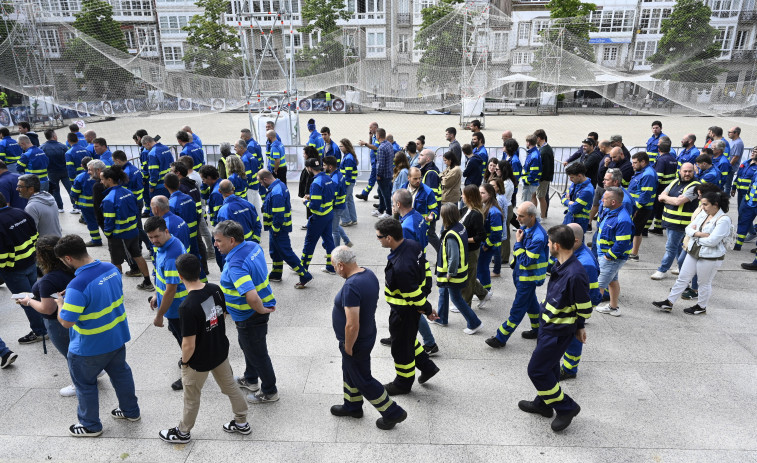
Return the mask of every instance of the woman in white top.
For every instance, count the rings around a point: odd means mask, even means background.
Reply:
[[[683,242],[687,255],[680,270],[679,275],[666,300],[652,302],[657,307],[666,311],[671,311],[673,306],[696,274],[699,286],[697,305],[684,309],[685,313],[693,315],[704,314],[712,291],[712,282],[725,257],[726,247],[725,241],[731,234],[731,219],[726,215],[728,211],[728,195],[722,192],[707,192],[702,195],[700,202],[702,211],[692,219],[691,223],[685,229],[686,237]]]

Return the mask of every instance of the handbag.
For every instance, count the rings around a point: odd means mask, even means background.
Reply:
[[[691,238],[689,235],[685,235],[685,236],[683,239],[683,248],[684,250],[688,250],[688,246]]]

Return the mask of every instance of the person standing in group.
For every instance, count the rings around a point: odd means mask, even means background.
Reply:
[[[41,191],[48,191],[49,186],[48,175],[48,170],[49,160],[45,153],[38,147],[33,145],[30,140],[25,134],[18,137],[18,144],[24,152],[23,153],[17,163],[17,171],[22,174],[31,174],[35,175],[39,178],[41,186]]]
[[[263,169],[258,172],[258,179],[262,188],[267,190],[265,196],[262,212],[264,229],[269,231],[269,252],[272,262],[272,269],[268,276],[269,281],[280,282],[282,278],[283,266],[284,261],[299,275],[299,282],[295,285],[295,289],[303,289],[314,277],[302,266],[300,258],[295,254],[292,248],[289,234],[292,230],[291,207],[289,192],[284,183],[274,177],[271,172]]]
[[[735,244],[733,249],[737,251],[741,250],[743,244],[747,238],[747,235],[754,232],[754,223],[757,216],[757,172],[756,170],[751,180],[751,184],[748,191],[739,205],[738,214],[737,234]]]
[[[173,157],[170,148],[158,142],[152,137],[145,135],[142,139],[142,146],[149,151],[148,158],[149,189],[150,193],[150,197],[161,195],[168,197],[169,195],[164,186],[163,180],[166,173],[170,172],[170,165],[173,161]]]
[[[319,157],[323,157],[324,147],[325,145],[324,140],[316,129],[316,125],[315,120],[312,118],[307,121],[307,128],[309,132],[309,138],[306,146],[310,146],[316,149]]]
[[[495,255],[499,256],[503,233],[503,213],[497,201],[495,188],[490,183],[484,183],[479,188],[483,206],[484,228],[486,235],[486,239],[481,243],[481,247],[477,264],[477,280],[486,292],[486,294],[480,301],[478,305],[479,309],[484,308],[486,304],[493,296],[491,285],[490,263]],[[480,290],[476,284],[476,293],[479,293]]]
[[[310,170],[306,166],[308,159],[314,159],[321,160],[315,148],[311,146],[305,146],[303,149],[303,168],[299,179],[298,190],[298,197],[303,198],[310,193],[310,191],[314,176]],[[307,229],[307,222],[313,214],[309,209],[306,209],[306,223],[301,226],[302,231]]]
[[[598,280],[599,288],[603,295],[605,291],[609,291],[610,300],[608,304],[596,308],[597,312],[614,316],[620,316],[619,304],[618,300],[620,292],[618,277],[620,269],[626,264],[631,250],[635,224],[623,204],[624,191],[619,187],[607,187],[603,199],[603,208],[606,212],[602,214],[597,233],[598,239],[596,244],[600,273]],[[636,153],[641,156],[646,156],[646,153]]]
[[[376,184],[377,173],[376,166],[377,160],[376,156],[379,143],[377,136],[377,133],[379,128],[377,122],[370,122],[369,127],[368,142],[361,140],[359,142],[359,146],[370,148],[369,156],[370,160],[371,169],[367,185],[360,194],[355,195],[355,197],[364,201],[367,201],[370,192]]]
[[[244,234],[245,241],[253,241],[259,244],[261,239],[261,224],[254,206],[245,199],[234,194],[234,187],[229,179],[225,179],[220,181],[219,191],[224,198],[224,204],[219,210],[217,218],[219,223],[226,220],[233,220],[237,222],[242,226]]]
[[[349,140],[345,138],[340,140],[338,147],[342,153],[342,159],[340,165],[340,170],[345,178],[346,192],[346,219],[348,220],[340,225],[344,227],[357,225],[357,216],[356,212],[353,192],[358,172],[358,162],[354,148]]]
[[[179,154],[179,156],[187,155],[192,157],[193,161],[193,169],[198,170],[205,164],[205,154],[200,146],[191,139],[192,135],[185,131],[182,130],[176,133],[176,138],[178,143],[182,148]]]
[[[459,164],[457,155],[451,151],[446,151],[443,156],[444,163],[446,167],[440,176],[441,182],[441,206],[447,203],[451,203],[457,205],[461,200],[461,189],[462,171]],[[462,151],[459,152],[461,156]]]
[[[66,167],[71,187],[72,187],[76,177],[86,169],[82,165],[83,158],[90,156],[84,144],[79,143],[75,133],[69,133],[67,140],[70,146],[65,153]],[[75,202],[71,200],[74,210],[78,211],[75,207]]]
[[[435,163],[435,155],[433,151],[429,149],[425,149],[421,151],[419,158],[419,167],[423,184],[427,186],[432,190],[437,206],[437,211],[441,204],[441,188],[440,173],[438,168]],[[436,223],[438,219],[438,212],[435,212],[429,221],[428,226],[428,242],[434,249],[438,253],[440,246],[440,240],[436,233]]]
[[[393,381],[384,385],[388,395],[400,395],[409,393],[415,380],[416,368],[422,371],[418,382],[423,385],[440,371],[420,344],[417,338],[419,319],[423,312],[431,322],[439,317],[426,299],[431,290],[432,281],[429,265],[419,244],[411,240],[404,239],[401,223],[394,218],[383,218],[375,223],[376,235],[382,247],[391,249],[385,269],[385,298],[390,307],[389,326],[391,340],[391,351],[395,366],[396,375]]]
[[[197,202],[192,196],[181,191],[181,184],[179,176],[172,172],[165,175],[164,182],[165,186],[170,195],[169,200],[169,207],[171,212],[181,218],[187,225],[188,232],[189,246],[186,251],[195,255],[206,265],[207,254],[203,241],[199,239],[198,224],[201,219],[198,213]],[[202,278],[206,277],[205,273]]]
[[[504,215],[503,232],[504,236],[501,247],[500,253],[499,266],[495,263],[494,268],[496,274],[500,273],[495,270],[501,270],[501,265],[508,265],[511,257],[511,239],[512,233],[508,227],[512,224],[514,207],[518,182],[517,177],[512,170],[512,166],[508,161],[500,160],[498,164],[498,176],[503,180],[503,193],[506,200],[507,208],[503,210]]]
[[[19,145],[17,141],[10,136],[10,130],[6,127],[0,127],[0,158],[6,165],[9,171],[13,172],[17,172],[17,163],[23,154],[23,150]]]
[[[337,161],[337,166],[341,161],[341,151],[338,146],[338,145],[331,137],[331,133],[329,127],[321,127],[320,133],[324,143],[324,148],[322,152],[321,156],[325,158],[327,156],[333,156]]]
[[[498,329],[495,335],[485,341],[490,347],[497,348],[505,347],[508,340],[527,313],[530,320],[531,329],[522,332],[522,337],[529,339],[536,339],[539,332],[539,305],[536,295],[536,288],[545,282],[549,246],[546,232],[537,219],[537,209],[533,203],[525,201],[518,207],[517,218],[521,226],[516,233],[516,241],[513,252],[515,258],[513,272],[513,280],[516,290],[509,318]]]
[[[189,236],[189,228],[184,220],[180,217],[172,212],[169,200],[170,199],[162,195],[152,197],[151,204],[151,211],[154,216],[163,218],[171,235],[179,240],[186,249],[191,249],[191,242]],[[151,255],[154,259],[154,252],[152,244],[150,247]]]
[[[395,154],[391,144],[386,139],[386,132],[383,128],[379,128],[376,133],[377,141],[378,145],[376,155],[376,180],[378,189],[379,201],[378,209],[372,215],[376,217],[384,218],[389,216],[391,212],[391,195],[393,171],[393,161]]]
[[[666,136],[659,138],[658,147],[659,154],[655,163],[654,168],[657,173],[657,180],[656,197],[653,210],[652,227],[648,232],[658,235],[662,235],[663,222],[662,220],[663,216],[664,204],[659,201],[659,196],[678,176],[678,166],[676,158],[671,152],[671,140]]]
[[[245,157],[254,159],[258,170],[253,169],[255,172],[249,172],[248,175],[256,176],[257,172],[263,165],[262,147],[252,135],[251,129],[246,128],[240,129],[240,136],[239,138],[245,142],[245,155],[241,157],[245,160]],[[266,128],[266,131],[271,129]]]
[[[408,182],[401,187],[407,189],[411,195],[412,201],[412,207],[422,215],[427,225],[436,220],[438,213],[438,205],[435,194],[432,189],[421,181],[421,176],[420,169],[416,168],[410,168],[409,173]],[[425,253],[425,247],[428,242],[428,231],[427,236],[422,240]]]
[[[461,165],[462,157],[462,151],[461,146],[459,142],[456,138],[457,131],[455,127],[448,127],[445,132],[445,138],[449,143],[448,151],[452,153],[456,160],[456,165],[459,166]]]
[[[273,173],[276,178],[281,180],[285,185],[287,181],[287,167],[286,154],[284,146],[278,138],[278,136],[275,131],[269,130],[266,134],[267,141],[266,146],[266,154],[268,161],[268,170]]]
[[[696,159],[697,171],[696,178],[702,183],[708,183],[721,187],[721,182],[722,176],[720,171],[715,165],[714,167],[710,148],[704,148],[702,153]]]
[[[187,294],[187,290],[179,278],[176,263],[177,258],[187,253],[183,244],[169,232],[165,221],[162,217],[152,216],[145,223],[145,230],[151,242],[156,249],[154,265],[154,271],[156,283],[156,292],[150,300],[150,306],[152,310],[157,310],[153,321],[153,325],[160,328],[164,326],[164,318],[168,320],[168,330],[174,336],[181,349],[182,345],[182,335],[180,323],[180,314],[179,307]],[[174,391],[183,389],[181,377],[170,385]]]
[[[221,288],[215,284],[205,283],[200,280],[201,264],[195,255],[185,254],[178,257],[175,261],[178,277],[187,290],[187,294],[179,308],[181,335],[181,366],[184,406],[181,420],[178,426],[160,431],[159,436],[163,441],[174,443],[188,443],[191,438],[190,432],[195,424],[200,405],[201,392],[210,372],[223,393],[229,398],[235,418],[221,427],[225,432],[249,435],[252,431],[247,421],[248,407],[244,395],[236,384],[231,366],[228,359],[229,341],[226,335],[225,319],[226,305]]]
[[[0,193],[0,277],[5,283],[9,291],[16,294],[31,292],[33,285],[37,279],[37,272],[35,246],[39,236],[33,218],[22,210],[10,207],[7,203],[4,196]],[[19,344],[29,344],[41,341],[48,335],[42,316],[29,306],[22,305],[32,331],[18,340]]]
[[[126,361],[125,343],[130,340],[130,332],[123,302],[124,298],[121,274],[114,265],[94,259],[89,255],[83,239],[76,235],[66,235],[59,240],[54,249],[55,255],[75,272],[75,277],[69,284],[63,297],[57,299],[59,324],[69,329],[70,339],[68,354],[68,366],[75,387],[79,405],[77,413],[79,422],[68,427],[69,434],[75,437],[95,437],[102,434],[102,424],[99,418],[99,404],[97,378],[103,369],[108,375],[118,399],[118,406],[109,413],[115,419],[124,419],[132,422],[140,420],[140,412],[131,368]]]
[[[225,161],[225,165],[227,170],[227,179],[234,185],[234,194],[239,197],[246,200],[247,197],[248,181],[246,177],[246,167],[239,154],[228,156]],[[245,155],[245,144],[241,140],[237,143],[242,142],[241,146],[238,144],[234,146]]]
[[[218,223],[217,216],[219,211],[223,204],[224,199],[222,195],[218,190],[220,186],[219,175],[218,170],[212,165],[206,164],[200,169],[199,173],[202,179],[202,183],[206,186],[208,191],[206,200],[207,208],[207,216],[210,222],[211,227]],[[216,248],[215,252],[216,260],[219,269],[223,269],[223,261],[220,254]]]
[[[523,188],[521,194],[521,202],[531,201],[532,197],[536,194],[542,175],[542,162],[536,142],[536,137],[532,134],[526,137],[526,142],[527,156],[523,168],[522,174]]]
[[[651,280],[662,280],[681,252],[686,226],[691,222],[693,213],[697,208],[699,203],[696,188],[700,184],[694,177],[694,166],[687,162],[681,166],[678,178],[668,185],[658,196],[658,200],[664,207],[662,218],[662,226],[667,229],[667,238],[664,255],[657,271],[651,275]]]
[[[642,235],[650,224],[649,220],[652,216],[655,199],[658,180],[657,179],[657,173],[651,165],[647,154],[643,152],[636,152],[632,157],[632,164],[635,171],[628,188],[628,191],[634,200],[635,207],[635,211],[632,218],[634,228],[633,247],[627,259],[638,261],[639,259],[638,253],[642,240]],[[656,142],[654,148],[658,150]]]
[[[734,175],[739,168],[739,165],[745,161],[748,161],[749,155],[744,156],[744,144],[742,139],[740,138],[741,128],[737,126],[730,128],[727,134],[730,141],[728,143],[730,150],[729,157],[731,166],[730,169],[730,175],[726,180],[726,184],[728,185],[728,189],[727,193],[730,194]]]
[[[401,188],[408,182],[408,178],[410,166],[408,159],[404,152],[400,151],[394,155],[393,174],[392,195]],[[397,213],[397,211],[392,211],[393,215]]]
[[[467,259],[468,263],[468,274],[466,280],[466,285],[462,290],[463,299],[470,306],[474,295],[482,299],[488,294],[479,283],[477,279],[477,268],[481,244],[487,238],[484,224],[483,207],[479,187],[475,185],[468,185],[463,189],[462,200],[464,207],[460,208],[461,222],[465,228],[468,239],[467,247],[468,251]],[[457,308],[453,307],[449,310],[456,312]]]
[[[343,386],[344,396],[343,404],[331,406],[330,413],[335,416],[359,418],[363,417],[362,404],[365,396],[381,415],[376,424],[380,429],[388,430],[406,419],[407,413],[390,398],[385,388],[371,374],[371,352],[375,343],[377,332],[375,321],[375,315],[380,289],[379,282],[375,274],[369,269],[358,266],[354,252],[347,247],[339,246],[333,252],[332,257],[336,273],[346,281],[335,297],[332,313],[332,323],[342,357]]]
[[[322,160],[317,159],[308,159],[306,166],[314,177],[309,194],[303,198],[303,203],[313,214],[309,220],[303,248],[301,260],[303,268],[307,270],[312,259],[315,247],[320,239],[326,252],[326,266],[322,269],[324,273],[335,274],[331,261],[331,252],[334,247],[331,225],[333,220],[333,211],[336,187],[330,176],[323,172]]]
[[[62,232],[60,222],[56,208],[55,200],[51,194],[46,191],[40,191],[41,185],[37,176],[32,174],[25,174],[19,177],[17,189],[20,196],[28,200],[24,210],[33,218],[36,228],[40,235],[51,235],[59,237],[62,236]]]
[[[262,248],[256,243],[244,240],[242,227],[234,221],[228,220],[218,224],[214,229],[215,244],[221,253],[227,256],[220,280],[220,287],[225,296],[227,308],[237,328],[239,345],[244,355],[246,366],[244,375],[236,378],[237,384],[252,393],[247,396],[248,401],[255,404],[279,401],[276,384],[276,378],[267,347],[266,338],[270,313],[275,311],[276,301],[269,282],[267,268]]]
[[[712,164],[720,171],[721,175],[719,182],[719,184],[724,191],[729,195],[731,187],[730,183],[732,175],[732,167],[728,159],[728,153],[725,151],[728,146],[727,141],[721,139],[711,143],[709,147],[712,151]]]
[[[470,145],[463,145],[462,151],[466,158],[465,168],[462,175],[465,179],[465,185],[474,184],[478,186],[482,183],[488,159],[488,154],[484,146],[485,140],[482,132],[474,132]]]
[[[658,145],[661,137],[666,136],[662,131],[662,123],[656,120],[651,123],[652,132],[652,136],[648,140],[646,144],[646,154],[648,159],[648,163],[654,164],[659,153],[659,149]]]
[[[731,191],[731,197],[737,196],[736,206],[740,208],[742,201],[750,189],[755,173],[757,173],[757,147],[754,147],[750,153],[750,157],[739,166],[737,172],[733,187]]]
[[[335,188],[334,210],[332,218],[332,234],[335,247],[341,244],[341,238],[343,238],[347,247],[352,247],[353,244],[339,223],[345,221],[346,207],[345,209],[346,195],[346,188],[345,179],[338,168],[338,160],[333,156],[324,156],[324,168],[326,172],[331,178]]]
[[[97,181],[89,174],[87,166],[92,160],[88,155],[82,159],[82,166],[83,170],[75,179],[71,187],[72,201],[81,213],[84,220],[90,236],[90,241],[86,242],[88,247],[97,247],[102,246],[102,240],[94,209],[93,198],[93,187]]]
[[[467,325],[463,332],[469,335],[475,334],[482,328],[483,324],[462,297],[461,289],[465,287],[468,273],[467,246],[468,237],[464,227],[460,221],[460,215],[457,206],[449,203],[442,206],[441,215],[443,225],[441,241],[441,250],[437,256],[436,274],[439,293],[438,314],[440,318],[433,323],[445,327],[448,323],[448,311],[450,298],[455,306],[465,319]]]
[[[262,147],[252,137],[248,129],[247,133],[248,137],[246,140],[247,144],[245,152],[240,156],[245,168],[245,177],[247,181],[247,195],[246,199],[253,204],[258,212],[262,208],[262,198],[259,191],[259,182],[257,178],[257,173],[260,169],[262,165]],[[242,133],[242,139],[245,140],[244,135],[244,129]]]
[[[666,300],[653,302],[654,306],[668,312],[672,311],[673,306],[696,274],[699,284],[697,302],[694,306],[684,309],[684,313],[695,315],[705,314],[712,291],[712,282],[718,270],[722,265],[727,250],[726,243],[731,231],[731,218],[727,215],[729,208],[728,200],[729,196],[723,192],[708,192],[703,194],[700,202],[704,213],[698,214],[687,226],[685,232],[688,238],[686,246],[687,255],[680,270],[679,275]]]
[[[594,195],[594,188],[589,180],[586,176],[586,169],[583,163],[578,162],[569,165],[565,170],[571,184],[568,190],[563,196],[561,203],[567,208],[563,224],[576,223],[580,225],[585,233],[590,222],[590,213],[591,205]]]
[[[563,391],[560,385],[560,360],[573,339],[577,338],[582,343],[586,342],[585,320],[590,317],[592,309],[589,280],[584,268],[573,252],[576,238],[568,225],[559,225],[549,229],[549,253],[557,260],[557,264],[553,267],[547,287],[547,293],[540,311],[537,345],[528,364],[528,375],[537,391],[537,397],[532,401],[522,400],[517,404],[522,411],[552,417],[554,408],[558,416],[551,422],[551,427],[554,432],[564,431],[571,423],[573,418],[581,412],[581,407]]]
[[[17,124],[19,134],[26,135],[30,140],[34,146],[39,147],[40,145],[39,139],[39,135],[31,130],[31,124],[27,121],[19,121]]]
[[[62,184],[70,198],[71,181],[68,174],[67,167],[66,153],[69,149],[62,143],[58,142],[57,136],[54,130],[48,129],[43,133],[47,141],[39,147],[45,153],[49,160],[48,167],[48,171],[49,191],[53,196],[58,207],[58,212],[64,212],[60,185]]]
[[[551,146],[547,143],[548,139],[544,129],[537,129],[534,133],[541,158],[542,164],[542,175],[539,181],[539,186],[537,189],[536,194],[532,201],[535,204],[539,203],[542,220],[546,219],[549,205],[549,188],[554,176],[554,153]]]
[[[18,173],[8,171],[7,167],[4,162],[0,159],[0,193],[5,197],[8,204],[11,207],[24,210],[28,201],[23,197],[19,194],[18,185],[20,176]]]

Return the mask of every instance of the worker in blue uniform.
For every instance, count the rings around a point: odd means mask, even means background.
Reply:
[[[369,126],[369,133],[368,142],[361,140],[359,141],[359,145],[370,149],[369,156],[371,169],[367,185],[360,194],[355,195],[356,198],[366,201],[370,192],[376,184],[377,173],[376,172],[376,166],[377,160],[376,155],[379,143],[378,144],[377,132],[379,127],[377,122],[372,122]]]
[[[250,154],[257,162],[257,166],[263,166],[263,161],[262,146],[258,142],[252,135],[251,129],[243,128],[240,132],[240,138],[246,142],[246,152]],[[257,171],[252,174],[257,175]]]
[[[206,163],[199,171],[200,176],[208,191],[206,199],[207,209],[207,216],[210,222],[211,228],[220,222],[217,218],[218,212],[223,204],[224,199],[218,189],[220,185],[219,177],[219,173],[216,167]],[[224,261],[218,249],[214,246],[216,262],[220,269],[223,270]]]
[[[484,227],[486,238],[481,244],[476,273],[478,281],[487,292],[486,296],[479,303],[478,308],[483,308],[493,295],[491,283],[491,275],[489,265],[495,255],[499,255],[502,239],[507,230],[504,230],[504,214],[499,205],[496,198],[496,192],[493,186],[489,183],[483,183],[479,188],[481,196],[483,207],[481,211],[484,218]]]
[[[170,166],[173,161],[173,155],[168,147],[156,141],[151,136],[145,136],[142,140],[143,146],[149,150],[148,159],[149,185],[150,196],[162,195],[168,197],[168,193],[164,186],[163,179],[165,175],[170,171]]]
[[[308,269],[314,250],[319,238],[326,252],[326,266],[323,271],[330,274],[335,274],[331,261],[331,252],[335,246],[333,240],[331,226],[333,218],[333,205],[335,198],[336,186],[329,175],[323,172],[323,164],[321,160],[316,158],[310,158],[305,162],[305,166],[314,177],[309,194],[303,198],[303,203],[313,213],[308,220],[307,230],[301,259],[304,270]]]
[[[358,172],[358,162],[351,142],[347,139],[342,139],[339,144],[339,148],[342,153],[342,159],[340,165],[340,170],[345,178],[346,192],[346,208],[345,221],[340,225],[345,226],[353,226],[357,224],[357,215],[354,202],[353,192]]]
[[[516,233],[516,240],[512,253],[514,257],[513,281],[516,288],[516,292],[509,318],[499,328],[495,335],[487,339],[485,343],[494,348],[500,348],[505,346],[509,338],[527,313],[531,324],[531,329],[522,333],[523,338],[532,339],[537,338],[539,327],[539,305],[536,295],[536,288],[544,283],[546,276],[548,253],[548,238],[546,232],[537,219],[537,207],[528,200],[519,205],[517,211],[517,219],[521,226]]]
[[[276,137],[278,137],[275,131],[270,130],[266,134],[267,139],[266,148],[266,154],[268,162],[268,170],[272,172],[275,176],[285,184],[287,181],[286,177],[287,171],[286,153],[283,143]]]
[[[315,148],[320,158],[323,154],[325,144],[323,139],[319,132],[316,129],[315,119],[310,118],[307,123],[307,128],[309,132],[309,138],[306,146],[311,146]]]
[[[689,134],[681,139],[681,150],[677,154],[676,159],[679,170],[682,165],[688,162],[692,164],[696,164],[696,159],[700,154],[700,150],[695,146],[696,138],[696,134]]]
[[[488,155],[485,150],[480,149],[476,150],[472,145],[463,145],[462,152],[466,159],[465,167],[462,174],[464,181],[464,185],[474,184],[478,186],[482,183],[485,166],[488,161]],[[476,141],[476,143],[484,143],[479,141],[479,136],[477,135],[471,139]],[[487,154],[487,159],[481,156]]]
[[[696,178],[702,183],[710,183],[715,185],[721,187],[722,176],[720,171],[717,167],[713,165],[713,161],[711,155],[704,153],[698,156],[696,160],[697,170]]]
[[[658,181],[657,173],[650,163],[648,156],[645,152],[638,152],[632,155],[632,163],[635,173],[629,185],[628,190],[634,200],[635,210],[633,217],[634,230],[633,247],[628,259],[639,261],[638,254],[642,239],[642,235],[648,228],[650,219],[653,213],[653,208],[655,200]]]
[[[87,170],[87,164],[92,160],[88,155],[82,159],[82,168],[84,169],[74,180],[71,190],[71,201],[81,213],[84,219],[90,235],[90,241],[86,242],[87,247],[97,247],[102,246],[102,241],[94,209],[93,200],[93,187],[96,182]]]
[[[186,222],[180,217],[171,211],[170,203],[168,198],[162,195],[152,197],[150,207],[153,216],[161,217],[165,222],[171,235],[177,238],[188,251],[191,247],[189,228]],[[153,258],[155,249],[151,249],[151,254]]]
[[[144,208],[142,213],[142,217],[150,217],[150,210],[149,206],[150,202],[149,179],[149,172],[148,168],[149,162],[149,150],[142,145],[142,138],[147,135],[147,131],[144,129],[138,129],[133,136],[133,139],[139,150],[139,166],[143,176],[143,184],[145,188],[143,196],[144,204]]]
[[[198,231],[200,217],[198,213],[195,199],[180,190],[181,183],[179,177],[174,173],[170,173],[165,175],[165,186],[169,193],[169,205],[171,212],[183,219],[187,225],[189,236],[189,246],[186,250],[197,257],[202,263],[203,259],[202,246]],[[204,273],[201,278],[205,277]]]
[[[657,185],[654,205],[653,210],[652,227],[648,232],[654,234],[663,235],[662,226],[662,219],[664,204],[659,202],[657,198],[678,176],[678,166],[676,158],[671,152],[671,141],[668,137],[663,135],[658,139],[658,156],[654,164],[654,168],[657,174]]]
[[[429,221],[427,233],[428,233],[428,242],[434,249],[438,253],[441,244],[438,236],[436,232],[436,224],[438,220],[438,212],[441,205],[441,182],[439,169],[435,163],[435,155],[433,151],[429,149],[425,149],[420,153],[418,166],[420,170],[422,182],[433,191],[437,205],[434,219]]]
[[[81,164],[82,158],[89,156],[89,155],[84,145],[79,142],[75,134],[70,132],[67,139],[68,143],[72,146],[65,152],[66,162],[66,166],[69,177],[72,184],[77,176],[86,169]]]
[[[205,155],[203,149],[193,141],[190,134],[182,130],[176,133],[177,141],[182,148],[182,149],[178,157],[187,155],[192,157],[194,163],[193,166],[193,170],[199,170],[205,163]]]
[[[581,410],[580,406],[562,390],[559,380],[560,374],[560,361],[572,340],[577,338],[582,343],[586,342],[585,320],[590,317],[592,309],[589,279],[583,266],[573,252],[575,238],[571,229],[566,225],[558,225],[549,230],[549,253],[556,258],[558,263],[552,269],[545,299],[540,309],[539,330],[536,347],[528,364],[528,375],[537,391],[537,395],[533,401],[521,400],[518,405],[522,411],[552,418],[553,410],[558,414],[551,424],[553,432],[561,432],[570,425],[573,419]]]
[[[4,161],[9,171],[13,172],[17,172],[17,163],[23,153],[22,148],[18,145],[17,141],[10,136],[10,130],[6,127],[0,127],[0,160]]]
[[[400,187],[409,191],[412,197],[412,207],[424,217],[427,225],[437,220],[439,204],[436,199],[436,195],[432,189],[421,181],[421,170],[415,167],[410,169],[407,182]],[[422,241],[424,252],[428,241],[428,230],[427,235]]]
[[[247,241],[253,241],[260,244],[260,240],[261,226],[256,209],[251,203],[235,194],[234,186],[230,180],[225,179],[220,181],[219,192],[224,198],[224,202],[222,206],[219,210],[217,220],[220,222],[227,220],[233,220],[241,224],[244,232],[244,239]]]
[[[272,173],[265,169],[261,169],[257,175],[261,189],[267,190],[262,208],[263,224],[265,230],[269,231],[269,251],[272,261],[272,269],[269,275],[269,281],[279,282],[282,278],[283,262],[287,263],[299,276],[299,281],[294,287],[302,290],[314,277],[302,266],[301,261],[292,248],[289,235],[292,231],[291,206],[289,192],[284,183],[274,177]]]
[[[523,164],[523,169],[521,178],[523,183],[523,187],[521,193],[521,201],[530,201],[535,195],[542,177],[542,162],[539,150],[536,144],[536,138],[532,133],[526,137],[527,153],[525,162]]]
[[[727,153],[724,153],[724,149],[727,145],[725,141],[721,139],[710,144],[710,148],[712,151],[712,163],[721,173],[720,187],[726,194],[730,194],[730,185],[727,184],[731,178],[732,166],[728,159]]]
[[[341,162],[342,154],[337,143],[331,138],[331,133],[329,127],[324,126],[320,130],[320,134],[323,140],[324,144],[324,148],[321,157],[324,158],[327,156],[332,156],[336,158],[337,162],[337,166],[339,166]]]
[[[749,159],[745,162],[741,163],[737,172],[734,182],[734,187],[731,191],[731,196],[738,194],[737,199],[737,206],[740,205],[743,199],[750,189],[755,172],[757,172],[757,146],[752,151]]]
[[[328,155],[323,158],[323,162],[326,173],[330,175],[335,187],[334,212],[332,218],[332,234],[335,246],[341,245],[341,239],[344,239],[344,244],[351,248],[353,244],[344,230],[339,223],[348,221],[346,218],[346,179],[338,168],[339,162],[334,156]]]
[[[755,217],[757,217],[757,171],[752,179],[750,189],[739,206],[738,215],[738,221],[736,242],[734,246],[734,250],[740,250],[745,240],[746,236],[749,232],[753,232]]]
[[[563,224],[576,223],[580,225],[584,232],[588,229],[591,208],[594,194],[594,188],[590,180],[586,176],[586,166],[579,162],[568,165],[565,171],[571,182],[569,189],[562,197],[561,202],[567,208]]]
[[[656,120],[651,123],[652,132],[652,136],[648,140],[646,144],[646,153],[650,164],[654,164],[659,153],[658,145],[661,137],[666,136],[662,131],[662,124],[660,121]]]
[[[18,137],[18,144],[23,151],[23,153],[17,163],[17,172],[21,174],[31,174],[35,175],[39,178],[41,191],[48,191],[49,183],[47,169],[49,164],[49,160],[46,154],[38,147],[34,146],[29,138],[23,134]]]

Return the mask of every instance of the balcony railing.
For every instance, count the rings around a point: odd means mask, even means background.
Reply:
[[[734,50],[731,54],[731,61],[754,61],[757,57],[757,51],[753,50]]]
[[[398,13],[396,16],[398,25],[410,25],[411,23],[412,18],[410,13]]]
[[[752,22],[757,21],[757,10],[751,10],[747,11],[742,11],[739,17],[739,21],[744,22]]]

